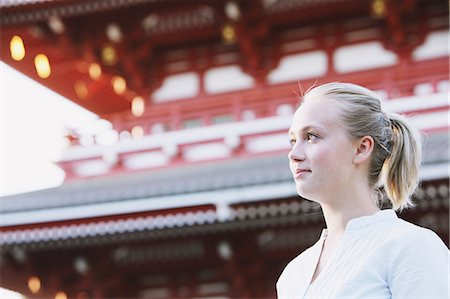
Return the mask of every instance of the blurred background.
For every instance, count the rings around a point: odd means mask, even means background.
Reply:
[[[90,0],[2,0],[0,6],[1,51],[2,155],[2,197],[0,203],[0,287],[15,291],[15,295],[1,291],[2,298],[186,298],[274,298],[276,281],[286,263],[317,240],[324,225],[320,209],[298,196],[288,166],[287,154],[289,150],[287,132],[301,93],[312,85],[332,81],[353,82],[374,90],[381,97],[384,110],[407,115],[424,134],[424,161],[421,171],[421,186],[415,196],[416,208],[400,213],[400,217],[435,231],[449,245],[449,8],[446,0],[247,0]],[[54,165],[36,163],[42,159],[54,160]]]

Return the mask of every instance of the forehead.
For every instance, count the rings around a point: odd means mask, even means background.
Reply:
[[[339,109],[337,105],[334,101],[328,99],[324,99],[316,97],[311,97],[304,100],[304,101],[297,110],[294,115],[291,126],[290,131],[296,132],[307,126],[314,126],[328,128],[332,128],[338,125],[339,113]]]

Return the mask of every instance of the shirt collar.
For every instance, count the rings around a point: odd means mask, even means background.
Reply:
[[[350,220],[347,225],[346,230],[350,231],[351,230],[357,229],[365,226],[374,224],[381,221],[394,220],[398,218],[398,217],[394,210],[390,209],[385,209],[387,210],[382,210],[375,213],[371,215],[358,217]]]
[[[354,218],[350,220],[347,224],[346,228],[346,232],[355,230],[359,228],[363,227],[377,223],[381,221],[393,220],[398,219],[396,212],[392,209],[385,209],[387,210],[382,210],[375,213],[371,215]],[[320,238],[321,240],[326,239],[328,233],[327,229],[323,229]]]

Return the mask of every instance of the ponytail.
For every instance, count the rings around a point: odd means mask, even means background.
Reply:
[[[417,188],[419,181],[419,170],[421,162],[421,138],[417,130],[410,125],[406,118],[398,114],[388,114],[387,116],[391,123],[392,133],[392,144],[390,156],[385,161],[382,169],[383,175],[385,192],[391,202],[394,209],[399,210],[409,207],[414,206],[411,200],[411,196]]]

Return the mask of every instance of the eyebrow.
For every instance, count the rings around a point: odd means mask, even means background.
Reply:
[[[317,130],[322,131],[323,129],[322,127],[318,126],[310,125],[308,125],[304,127],[299,131],[302,133],[304,133],[312,129],[315,130]],[[295,136],[295,132],[290,129],[289,128],[288,135],[291,136]]]

